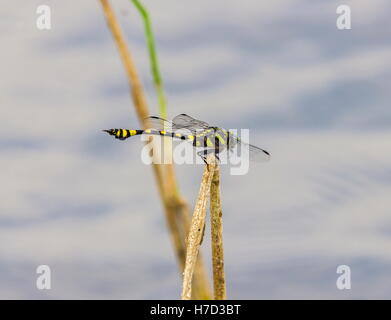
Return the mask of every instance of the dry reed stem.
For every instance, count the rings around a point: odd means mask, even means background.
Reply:
[[[185,238],[189,229],[189,221],[190,211],[187,203],[178,194],[173,170],[168,170],[165,176],[161,165],[153,164],[153,170],[158,187],[160,197],[164,207],[166,219],[181,272],[184,268],[186,247]],[[135,109],[139,120],[143,127],[147,129],[148,123],[144,119],[150,115],[148,109],[142,85],[140,80],[132,57],[128,49],[121,30],[110,4],[108,0],[100,0],[108,26],[113,36],[126,72]],[[210,299],[211,295],[207,274],[200,257],[197,263],[196,269],[193,286],[194,284],[193,299]]]
[[[205,223],[207,205],[210,194],[210,189],[216,165],[216,161],[214,155],[210,154],[207,159],[208,165],[206,165],[203,174],[199,192],[193,215],[187,240],[187,245],[185,265],[183,276],[182,300],[190,300],[192,292],[192,280],[198,255],[203,235]]]
[[[211,229],[212,255],[213,273],[214,295],[214,300],[226,300],[226,288],[224,268],[223,234],[222,215],[220,192],[220,170],[218,165],[216,165],[211,186],[210,199]]]

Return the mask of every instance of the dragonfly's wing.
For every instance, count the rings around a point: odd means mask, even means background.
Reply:
[[[180,114],[171,121],[166,120],[166,119],[155,116],[151,116],[147,118],[150,127],[154,129],[161,130],[170,130],[177,131],[183,129],[189,130],[194,133],[198,130],[203,130],[209,128],[209,125],[205,122],[195,119],[185,114]]]
[[[264,162],[269,160],[270,158],[270,153],[267,151],[258,147],[244,142],[238,138],[237,139],[237,146],[238,148],[239,146],[241,155],[246,157],[247,152],[248,153],[248,157],[250,161],[257,162]]]
[[[173,124],[172,122],[162,118],[155,116],[151,116],[144,119],[148,121],[148,128],[152,129],[161,130],[172,130],[173,126]]]
[[[249,144],[249,157],[251,161],[257,162],[261,162],[268,161],[270,158],[270,153],[265,150],[253,145]]]
[[[206,129],[210,127],[209,124],[203,121],[195,119],[185,114],[181,114],[174,117],[173,121],[174,129],[178,129],[185,128],[193,131],[194,130],[201,130]]]

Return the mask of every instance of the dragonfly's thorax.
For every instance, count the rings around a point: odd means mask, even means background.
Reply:
[[[228,131],[222,128],[216,127],[209,127],[202,130],[197,130],[195,133],[196,140],[198,141],[197,146],[205,146],[210,148],[214,147],[218,153],[225,149],[229,149],[229,150],[233,149],[238,142],[237,137]]]

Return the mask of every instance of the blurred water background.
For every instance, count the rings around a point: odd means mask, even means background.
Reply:
[[[170,118],[182,112],[226,128],[251,128],[251,142],[272,152],[270,163],[250,167],[249,175],[231,176],[227,168],[222,168],[222,191],[227,287],[228,297],[240,299],[333,298],[391,298],[391,86],[391,2],[384,0],[325,1],[317,0],[275,0],[145,1],[152,17],[162,72],[167,92]],[[52,10],[52,30],[43,32],[36,28],[36,8],[42,1],[30,0],[19,5],[14,1],[2,0],[0,27],[1,40],[0,113],[0,298],[49,299],[167,299],[180,297],[181,282],[151,170],[140,162],[140,139],[118,142],[100,132],[104,128],[138,128],[124,71],[98,1],[44,1]],[[151,79],[141,19],[129,0],[112,1],[147,90],[150,108],[155,114],[158,110]],[[181,190],[193,207],[203,166],[190,165],[176,167]],[[40,291],[35,287],[37,265],[48,264],[52,271],[52,289]],[[352,11],[352,30],[336,29],[336,7],[341,4],[349,4]],[[336,288],[337,265],[349,265],[352,272],[352,289],[341,291]],[[210,267],[209,237],[207,232],[203,247],[204,257]]]

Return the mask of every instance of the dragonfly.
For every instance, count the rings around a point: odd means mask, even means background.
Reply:
[[[151,116],[146,118],[149,124],[150,129],[141,130],[133,129],[114,129],[102,130],[120,140],[124,140],[133,136],[145,134],[148,135],[156,135],[176,139],[189,141],[195,148],[200,149],[197,153],[207,165],[206,159],[209,154],[214,154],[219,161],[219,154],[224,151],[233,152],[238,147],[249,150],[249,160],[257,162],[269,161],[270,153],[263,149],[243,141],[237,136],[228,130],[216,126],[212,126],[205,122],[194,118],[186,114],[179,114],[170,121],[156,116]]]

